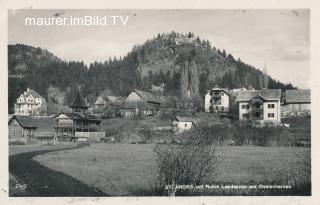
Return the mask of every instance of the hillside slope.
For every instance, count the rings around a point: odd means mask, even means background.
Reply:
[[[9,95],[9,112],[12,112],[13,104],[18,95],[28,87],[34,89],[47,99],[49,85],[57,88],[65,93],[65,97],[64,104],[70,104],[74,96],[74,91],[80,87],[83,96],[91,103],[95,101],[97,96],[107,89],[114,95],[126,96],[132,89],[136,88],[146,90],[150,89],[152,84],[159,85],[164,83],[166,93],[182,97],[190,90],[193,97],[202,97],[206,91],[216,85],[228,88],[247,87],[251,86],[257,89],[265,87],[271,88],[290,89],[295,88],[290,84],[284,84],[271,78],[260,70],[250,65],[246,64],[239,59],[236,60],[232,55],[211,45],[208,40],[202,40],[191,33],[185,34],[173,32],[170,33],[160,34],[140,45],[136,45],[125,57],[118,59],[116,58],[107,60],[104,62],[94,62],[87,66],[82,62],[68,61],[63,61],[47,50],[20,44],[12,45],[8,46]]]

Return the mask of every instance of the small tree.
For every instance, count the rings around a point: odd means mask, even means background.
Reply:
[[[90,124],[92,125],[89,125],[88,130],[91,132],[96,132],[100,130],[98,125],[94,124]]]
[[[165,185],[172,185],[172,189],[168,191],[170,195],[175,195],[176,192],[175,185],[191,185],[194,187],[198,185],[213,183],[217,171],[218,159],[215,146],[209,144],[206,136],[197,130],[182,134],[179,138],[179,145],[171,144],[159,144],[155,146],[154,151],[157,157],[158,170],[159,174],[159,183],[160,187],[165,187]],[[193,193],[194,189],[190,191]],[[181,194],[186,193],[182,191]]]

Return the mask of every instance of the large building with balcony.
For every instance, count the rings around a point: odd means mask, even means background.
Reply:
[[[78,92],[74,102],[70,107],[72,108],[72,113],[61,113],[56,116],[55,115],[54,122],[55,136],[56,140],[63,141],[70,141],[74,139],[75,137],[75,133],[78,132],[85,132],[96,131],[101,129],[101,120],[97,119],[95,116],[88,114],[88,107],[84,100],[81,97],[80,93]]]
[[[207,93],[205,96],[205,112],[213,112],[217,113],[222,112],[229,112],[229,101],[230,95],[228,90],[227,89],[219,88],[214,88],[212,89],[207,91]]]
[[[236,101],[239,107],[239,121],[241,125],[250,125],[254,127],[275,126],[279,125],[281,122],[281,103],[280,105],[281,97],[281,89],[264,89],[262,90],[253,90],[240,92],[237,97]]]

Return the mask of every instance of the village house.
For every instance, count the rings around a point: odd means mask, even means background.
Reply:
[[[88,111],[88,106],[85,102],[81,97],[80,93],[78,92],[73,104],[70,106],[72,109],[72,113],[61,113],[54,117],[54,122],[55,138],[60,141],[69,141],[73,140],[76,136],[76,132],[85,132],[96,131],[101,129],[101,120],[97,119],[95,116],[88,114],[87,109]]]
[[[95,103],[95,106],[93,107],[92,112],[94,114],[100,114],[104,116],[109,118],[119,116],[120,114],[120,107],[124,100],[124,98],[119,96],[108,96],[104,97],[100,95]]]
[[[296,116],[305,115],[310,115],[311,113],[311,91],[309,90],[286,90],[283,94],[282,104],[281,109],[283,118],[284,117]]]
[[[142,115],[140,116],[151,116],[155,115],[159,112],[161,103],[160,100],[151,93],[145,91],[137,90],[139,89],[134,89],[128,96],[125,100],[123,104],[121,105],[120,110],[121,116],[126,117],[130,117]]]
[[[27,89],[27,90],[18,97],[15,104],[14,105],[15,115],[42,115],[47,113],[47,105],[46,100],[35,91],[28,88]]]
[[[280,104],[281,96],[281,89],[264,89],[262,90],[253,90],[240,92],[236,99],[237,104],[238,102],[239,114],[239,121],[241,125],[245,124],[250,125],[254,127],[275,126],[279,125],[281,121],[281,108]]]
[[[193,116],[187,116],[183,115],[181,116],[175,116],[174,120],[173,121],[173,131],[177,133],[180,133],[189,130],[194,127],[196,127],[199,121],[199,119],[198,119]]]
[[[227,89],[219,88],[214,88],[212,89],[207,91],[207,93],[205,96],[205,112],[213,112],[217,113],[222,112],[228,112],[229,110],[229,101],[230,95],[228,90]]]
[[[105,99],[101,96],[99,96],[95,103],[95,109],[99,110],[104,109],[107,103]]]
[[[34,139],[35,139],[36,134],[37,130],[37,126],[34,122],[30,116],[19,116],[15,115],[10,119],[8,123],[9,129],[9,143],[14,142],[21,142],[26,143]]]

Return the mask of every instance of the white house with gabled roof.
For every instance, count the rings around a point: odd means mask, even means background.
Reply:
[[[223,88],[217,88],[217,87],[210,90],[208,90],[206,95],[205,96],[205,112],[216,112],[214,113],[223,112],[229,112],[229,101],[230,95],[228,90]]]
[[[27,89],[27,90],[18,97],[15,104],[14,105],[15,115],[35,115],[46,114],[47,112],[47,104],[45,99],[35,91],[28,88]]]

